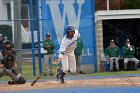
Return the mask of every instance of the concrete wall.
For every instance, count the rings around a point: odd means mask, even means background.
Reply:
[[[101,71],[102,73],[103,69],[103,66],[100,61],[100,57],[103,53],[103,33],[102,20],[98,20],[96,23],[96,40],[97,54],[97,62],[98,68],[98,72]]]
[[[83,65],[82,66],[82,71],[86,73],[93,73],[93,68],[94,70],[93,65],[94,64],[85,64]]]

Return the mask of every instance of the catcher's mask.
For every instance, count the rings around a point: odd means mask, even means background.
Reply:
[[[4,49],[8,50],[12,48],[12,46],[10,41],[5,41],[3,44]]]

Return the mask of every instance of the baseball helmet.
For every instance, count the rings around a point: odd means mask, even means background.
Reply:
[[[11,42],[8,40],[7,40],[3,42],[3,45],[7,45],[7,44],[11,45]]]
[[[75,30],[74,26],[71,25],[67,25],[66,28],[66,33],[70,32],[75,31]]]
[[[3,42],[3,47],[6,48],[6,49],[12,48],[12,43],[8,40],[7,40]],[[10,45],[10,47],[8,48],[6,46],[6,45]]]

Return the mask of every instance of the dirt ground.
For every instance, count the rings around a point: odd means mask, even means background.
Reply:
[[[66,83],[64,84],[60,84],[58,81],[52,80],[42,82],[38,82],[33,86],[30,85],[30,82],[28,82],[25,84],[7,85],[9,84],[0,84],[0,91],[17,91],[26,90],[41,89],[55,88],[70,87],[77,87],[92,86],[102,86],[106,87],[119,86],[140,86],[140,77],[127,77],[123,78],[112,78],[96,79],[92,79],[76,80],[65,80]]]

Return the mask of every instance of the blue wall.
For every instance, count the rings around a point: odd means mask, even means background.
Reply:
[[[58,51],[63,35],[65,35],[65,30],[64,30],[66,25],[71,24],[69,25],[74,25],[76,29],[78,29],[81,35],[82,41],[83,39],[84,47],[83,60],[81,61],[85,64],[96,64],[93,66],[96,66],[97,65],[96,60],[96,40],[95,33],[94,16],[94,0],[42,0],[41,6],[42,12],[41,10],[42,15],[42,19],[43,37],[41,38],[45,39],[45,35],[48,31],[51,35],[51,37],[57,48],[56,47],[56,51]]]

